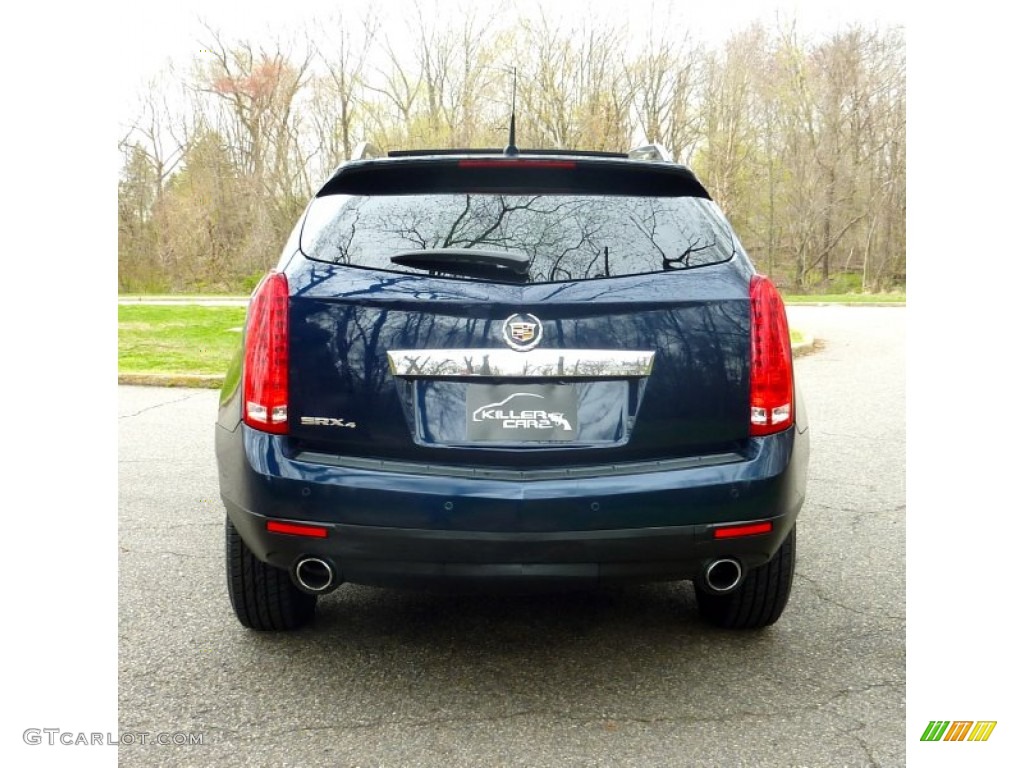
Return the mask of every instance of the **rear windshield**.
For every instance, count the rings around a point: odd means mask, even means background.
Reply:
[[[363,268],[422,275],[424,270],[392,263],[391,256],[417,250],[474,249],[525,254],[530,260],[524,283],[563,282],[693,268],[728,261],[735,251],[731,229],[715,202],[698,197],[649,197],[612,195],[451,193],[403,195],[329,195],[315,199],[307,211],[300,242],[301,251],[311,259]],[[448,277],[467,279],[455,268],[439,273]]]

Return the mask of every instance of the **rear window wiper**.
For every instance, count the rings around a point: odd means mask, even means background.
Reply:
[[[520,281],[525,281],[528,275],[531,257],[521,252],[457,248],[438,248],[402,252],[394,254],[389,258],[391,262],[400,265],[435,272],[468,276],[495,277]]]

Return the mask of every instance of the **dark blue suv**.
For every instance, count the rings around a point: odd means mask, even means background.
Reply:
[[[644,155],[558,151],[447,150],[401,153],[344,163],[317,193],[293,231],[276,268],[257,287],[250,303],[243,342],[223,389],[215,436],[221,493],[226,509],[226,562],[230,599],[241,624],[259,630],[295,629],[312,619],[317,597],[346,582],[383,586],[493,589],[692,579],[701,616],[720,627],[757,628],[776,622],[788,601],[795,560],[795,521],[804,499],[809,442],[806,419],[795,384],[785,308],[772,282],[757,274],[725,217],[692,172],[649,151]]]

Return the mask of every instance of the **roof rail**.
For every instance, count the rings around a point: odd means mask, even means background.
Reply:
[[[373,159],[382,157],[381,153],[377,147],[367,141],[363,141],[356,145],[350,158],[353,161],[358,160]]]
[[[393,150],[388,152],[387,157],[402,157],[468,155],[503,155],[505,149],[497,148],[447,148],[443,149],[405,150]],[[627,158],[626,153],[590,150],[550,149],[518,149],[519,155],[604,157],[611,158]]]
[[[667,149],[660,143],[653,143],[632,148],[628,153],[629,159],[672,163],[673,160],[671,155]]]

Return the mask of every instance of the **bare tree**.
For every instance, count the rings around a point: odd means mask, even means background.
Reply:
[[[698,105],[696,101],[698,81],[701,74],[698,63],[705,56],[700,48],[692,45],[687,36],[681,37],[663,31],[660,37],[649,36],[643,53],[625,68],[629,91],[633,94],[633,105],[640,130],[647,141],[660,143],[667,147],[677,159],[690,163],[700,135]]]
[[[313,121],[317,138],[315,158],[319,161],[319,175],[322,179],[341,162],[351,157],[354,147],[361,138],[356,136],[358,116],[368,60],[379,29],[379,17],[373,9],[367,11],[357,20],[353,20],[344,12],[338,12],[330,22],[330,42],[315,48],[325,73],[314,80]]]
[[[523,134],[531,145],[543,146],[621,150],[629,145],[632,129],[630,115],[633,99],[632,85],[618,52],[622,48],[623,32],[615,27],[602,28],[585,22],[565,29],[552,21],[542,10],[537,18],[523,22],[517,31],[516,48],[533,52],[520,71],[522,76],[520,93],[524,109]]]
[[[887,289],[904,281],[906,233],[905,45],[902,28],[881,31],[852,26],[823,39],[804,39],[793,25],[743,29],[715,48],[692,43],[681,20],[658,17],[642,44],[631,48],[623,25],[593,17],[565,20],[544,9],[521,21],[468,4],[442,24],[437,0],[420,0],[407,17],[405,35],[384,35],[380,17],[370,10],[356,17],[347,9],[298,42],[259,45],[247,40],[228,40],[206,27],[206,51],[189,72],[168,70],[144,89],[134,121],[123,128],[119,143],[123,159],[118,191],[120,289],[195,290],[204,287],[241,288],[272,263],[310,193],[364,139],[384,149],[457,146],[502,146],[509,123],[509,67],[518,66],[518,143],[523,147],[626,150],[636,136],[665,144],[680,160],[692,166],[727,213],[755,264],[791,289],[845,288]],[[579,251],[563,258],[597,258],[581,244]]]

